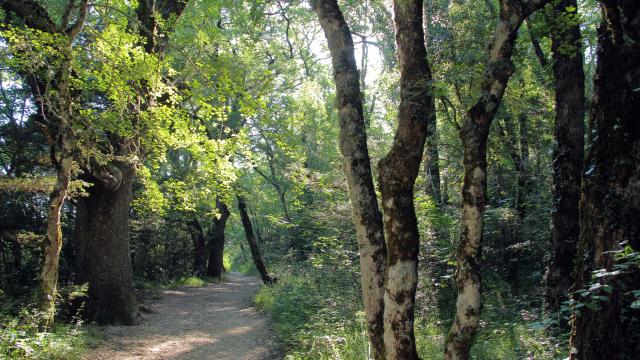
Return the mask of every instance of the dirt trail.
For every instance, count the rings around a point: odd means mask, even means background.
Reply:
[[[160,360],[171,359],[188,360],[205,359],[228,360],[268,360],[281,358],[274,351],[272,333],[263,317],[252,308],[252,300],[261,285],[260,279],[230,272],[221,283],[199,288],[186,288],[178,290],[164,291],[162,300],[150,305],[155,313],[147,314],[142,325],[130,327],[117,326],[104,328],[105,340],[96,348],[82,358],[88,360],[106,359],[113,360]]]

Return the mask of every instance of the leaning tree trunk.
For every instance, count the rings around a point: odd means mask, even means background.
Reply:
[[[207,260],[208,256],[207,245],[204,233],[201,225],[199,221],[195,218],[187,222],[188,229],[191,235],[194,246],[193,267],[193,275],[201,277],[206,275],[207,269]]]
[[[581,179],[583,167],[584,149],[585,84],[580,28],[579,24],[569,26],[561,20],[577,12],[577,0],[562,0],[556,4],[554,17],[558,23],[551,33],[553,56],[553,68],[555,83],[555,136],[556,144],[553,155],[553,205],[551,217],[551,245],[552,257],[546,275],[546,310],[552,314],[558,312],[562,303],[568,299],[569,289],[572,283],[575,258],[579,235],[579,206]]]
[[[209,260],[206,273],[208,277],[221,278],[224,271],[225,271],[223,261],[224,256],[225,234],[226,224],[230,214],[227,206],[217,198],[216,203],[217,209],[220,213],[220,217],[213,220],[212,228],[208,232]]]
[[[640,310],[637,305],[640,276],[637,257],[623,255],[640,252],[640,120],[640,65],[640,2],[624,0],[601,1],[604,20],[599,29],[597,54],[598,60],[594,84],[594,94],[590,122],[594,136],[586,159],[580,208],[580,242],[576,259],[575,304],[595,303],[595,307],[584,306],[573,317],[570,360],[636,359],[640,351]],[[623,247],[628,250],[621,254]]]
[[[77,279],[79,283],[88,283],[88,299],[86,305],[87,320],[103,324],[118,324],[129,325],[136,324],[139,320],[137,303],[133,290],[132,268],[129,249],[129,207],[132,185],[134,178],[134,168],[129,163],[119,162],[116,167],[114,162],[108,170],[103,168],[96,171],[90,181],[94,184],[89,190],[89,196],[77,200],[75,229],[77,244]]]
[[[340,132],[339,141],[348,186],[354,224],[356,229],[360,258],[362,287],[365,311],[367,318],[367,328],[372,348],[372,355],[376,360],[384,359],[384,340],[383,311],[384,277],[386,261],[386,249],[383,230],[382,217],[378,207],[377,199],[374,187],[368,150],[362,100],[351,32],[338,5],[335,0],[312,0],[312,5],[326,36],[332,59],[334,78],[336,86],[336,106],[338,111]]]
[[[419,249],[419,234],[414,205],[414,186],[422,160],[426,137],[433,131],[432,127],[435,121],[435,109],[434,100],[431,96],[431,71],[427,62],[422,23],[422,0],[395,0],[394,5],[394,18],[396,30],[397,51],[400,69],[400,103],[398,115],[398,126],[390,152],[379,162],[381,200],[384,213],[383,221],[388,250],[384,303],[385,350],[387,359],[418,359],[414,334],[414,318],[415,296],[417,285],[417,268]]]
[[[489,51],[489,57],[484,67],[479,99],[469,111],[460,134],[464,147],[464,178],[462,190],[463,209],[460,223],[461,237],[457,252],[456,280],[458,295],[456,305],[456,316],[451,329],[445,341],[445,359],[468,359],[471,346],[479,324],[481,309],[481,271],[480,266],[483,237],[483,218],[486,200],[487,165],[486,152],[489,129],[504,94],[508,81],[514,70],[511,58],[518,31],[525,18],[546,4],[549,0],[531,0],[525,3],[513,0],[501,0],[500,13]]]
[[[260,274],[264,284],[271,285],[277,280],[269,274],[263,259],[254,233],[252,223],[247,211],[246,201],[244,197],[240,195],[237,195],[238,205],[242,223],[252,256],[255,265]]]

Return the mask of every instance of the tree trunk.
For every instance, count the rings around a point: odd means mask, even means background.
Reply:
[[[440,176],[439,155],[436,132],[426,140],[426,155],[424,163],[425,171],[425,190],[426,194],[430,195],[437,205],[442,205],[441,186]]]
[[[208,254],[206,241],[204,233],[199,221],[194,218],[188,222],[187,226],[191,235],[194,247],[193,268],[193,275],[200,277],[205,276],[207,271],[207,260]]]
[[[394,16],[396,31],[397,51],[400,69],[400,103],[398,117],[398,126],[390,152],[379,163],[380,188],[384,213],[383,221],[388,250],[388,258],[385,286],[384,306],[385,348],[387,359],[418,359],[413,329],[414,321],[415,293],[417,286],[417,266],[419,250],[419,235],[414,206],[414,186],[422,160],[426,137],[432,132],[435,121],[435,109],[434,100],[430,94],[432,78],[426,55],[422,22],[422,1],[414,0],[396,0],[394,4]]]
[[[527,198],[529,190],[529,156],[528,133],[528,126],[526,114],[521,114],[518,116],[519,128],[519,142],[520,148],[517,185],[516,204],[515,206],[518,217],[517,227],[521,230],[524,225],[527,207]],[[516,238],[519,242],[523,241],[521,232],[517,234]]]
[[[31,89],[40,116],[47,117],[43,123],[48,123],[45,133],[51,150],[51,159],[56,171],[56,182],[49,198],[47,210],[47,227],[46,238],[43,248],[43,262],[40,281],[41,298],[39,302],[40,309],[45,315],[41,327],[48,331],[53,325],[55,313],[55,300],[57,289],[59,259],[62,246],[61,214],[71,178],[71,170],[73,162],[73,141],[70,128],[73,117],[73,100],[70,87],[70,72],[73,40],[83,28],[87,13],[88,1],[83,0],[74,8],[74,2],[69,2],[66,6],[66,11],[77,9],[77,17],[75,23],[69,24],[69,17],[61,19],[61,24],[55,24],[45,8],[38,1],[28,0],[19,1],[1,0],[0,6],[5,13],[10,13],[18,17],[27,27],[65,38],[64,46],[60,50],[58,62],[53,59],[46,59],[46,63],[59,64],[57,68],[44,68],[39,65],[34,69],[19,69]],[[55,70],[54,80],[39,77],[38,71],[47,72]]]
[[[579,210],[580,191],[584,152],[585,80],[579,23],[568,28],[563,31],[557,30],[551,32],[553,56],[553,69],[555,81],[555,100],[556,104],[555,125],[555,136],[556,144],[553,155],[553,205],[551,217],[551,242],[552,258],[546,274],[546,310],[550,313],[558,313],[561,303],[568,299],[568,291],[572,283],[575,257],[579,235]],[[559,21],[567,16],[567,7],[577,9],[577,0],[562,0],[556,4],[554,17]],[[574,46],[575,50],[567,52],[567,44]]]
[[[89,297],[86,306],[87,319],[102,324],[112,324],[133,325],[138,323],[139,319],[137,302],[133,290],[132,268],[129,249],[129,230],[128,226],[131,189],[134,178],[134,169],[131,164],[123,162],[112,162],[109,169],[100,168],[90,180],[94,184],[89,190],[89,197],[78,198],[75,229],[78,248],[76,273],[78,278],[78,283],[88,283],[89,287],[88,293]]]
[[[441,187],[442,203],[444,205],[448,205],[449,203],[449,194],[448,190],[449,188],[449,184],[447,176],[445,175],[442,180],[442,189]]]
[[[63,239],[61,225],[61,213],[67,193],[71,176],[71,168],[73,161],[71,146],[63,135],[63,144],[62,158],[58,165],[56,183],[49,199],[47,211],[47,227],[46,240],[43,246],[43,263],[41,273],[41,290],[40,309],[44,314],[42,329],[49,330],[53,326],[55,314],[55,300],[57,292],[58,273],[60,254]],[[65,124],[60,124],[66,129],[62,131],[68,131]]]
[[[247,211],[246,202],[243,196],[237,195],[238,206],[243,226],[248,243],[249,244],[253,260],[256,267],[260,274],[264,284],[270,285],[276,282],[276,278],[271,276],[268,271],[261,255],[259,247],[254,234],[252,223]]]
[[[626,254],[640,251],[640,122],[637,117],[640,112],[640,68],[638,64],[640,50],[640,2],[624,0],[601,1],[603,20],[598,33],[597,67],[594,82],[593,104],[590,121],[593,137],[585,163],[585,169],[580,206],[580,241],[577,253],[575,291],[574,299],[576,304],[595,303],[598,308],[588,306],[580,308],[580,313],[573,316],[570,359],[579,360],[606,359],[636,359],[640,351],[640,311],[637,306],[637,293],[640,276],[637,260],[619,251],[627,248]],[[609,291],[603,291],[601,286],[609,286]]]
[[[518,31],[525,18],[546,4],[549,0],[531,0],[525,3],[511,0],[502,0],[500,8],[500,14],[489,50],[489,57],[484,67],[479,99],[469,111],[460,134],[464,147],[464,178],[462,192],[463,209],[460,223],[461,235],[457,253],[456,281],[458,294],[456,305],[456,316],[451,329],[445,341],[445,359],[468,359],[471,346],[479,324],[481,309],[481,277],[480,266],[483,237],[483,218],[486,200],[487,165],[486,148],[490,126],[498,109],[509,79],[514,70],[511,58]]]
[[[72,110],[69,83],[69,72],[71,51],[69,42],[69,48],[63,50],[63,60],[57,78],[57,93],[54,97],[53,105],[55,112],[51,112],[49,118],[56,119],[57,133],[57,138],[51,146],[52,150],[52,155],[56,169],[56,182],[53,190],[50,195],[47,210],[47,225],[46,240],[43,246],[43,263],[41,273],[41,289],[40,310],[45,314],[41,328],[48,330],[53,326],[55,314],[55,300],[57,292],[58,273],[60,254],[63,239],[61,225],[62,208],[66,198],[71,178],[71,170],[73,163],[73,149],[70,126]],[[56,147],[60,152],[60,160],[55,159]]]
[[[434,112],[434,120],[427,119],[432,127],[431,134],[426,141],[426,148],[424,165],[425,177],[425,194],[429,195],[438,206],[443,204],[442,198],[438,142],[438,134],[436,130],[437,126]],[[428,1],[423,1],[423,9],[422,7],[423,19],[424,42],[427,55],[429,57],[429,52],[431,24],[431,9],[434,5]]]
[[[209,259],[206,275],[210,277],[220,278],[225,270],[223,262],[224,252],[226,223],[230,214],[227,206],[217,198],[216,203],[217,210],[220,212],[220,217],[213,220],[212,226],[208,233]]]
[[[334,78],[336,86],[336,106],[338,111],[340,132],[339,141],[350,196],[353,219],[356,230],[359,249],[364,306],[367,318],[367,328],[372,347],[372,355],[375,360],[384,359],[384,329],[383,322],[384,300],[384,278],[386,263],[386,251],[381,214],[379,210],[371,172],[361,94],[359,84],[359,77],[354,54],[354,48],[350,30],[336,1],[332,0],[312,0],[312,5],[326,36],[332,59]]]

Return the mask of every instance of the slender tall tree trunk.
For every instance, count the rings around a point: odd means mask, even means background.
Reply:
[[[64,38],[64,44],[59,53],[57,61],[46,60],[56,64],[54,80],[39,78],[38,71],[50,72],[50,67],[33,69],[19,69],[31,89],[39,114],[46,117],[45,122],[49,124],[46,135],[51,149],[51,159],[56,171],[56,182],[49,198],[47,210],[47,227],[46,238],[43,248],[43,262],[40,281],[41,296],[39,306],[44,315],[41,327],[48,331],[53,325],[55,313],[55,300],[57,288],[59,261],[63,238],[61,228],[61,213],[71,179],[71,170],[73,162],[73,141],[70,127],[73,116],[73,99],[70,87],[70,73],[73,41],[83,28],[87,13],[88,1],[82,0],[77,4],[73,1],[67,2],[65,11],[71,12],[77,9],[76,23],[70,24],[68,16],[62,19],[60,24],[55,24],[45,8],[35,0],[12,1],[8,0],[0,0],[0,6],[6,14],[11,13],[23,21],[25,26],[46,33]]]
[[[86,307],[87,319],[102,324],[113,324],[132,325],[138,323],[139,317],[137,302],[133,290],[132,268],[129,249],[129,206],[132,186],[134,179],[134,167],[126,162],[111,163],[111,169],[95,172],[91,181],[94,185],[88,190],[90,196],[78,199],[75,229],[77,244],[77,279],[79,283],[88,283],[89,287]]]
[[[448,190],[449,188],[449,184],[447,176],[443,176],[442,181],[441,193],[442,197],[442,204],[444,205],[448,205],[449,203],[449,194]]]
[[[460,134],[464,147],[464,179],[462,191],[463,208],[461,222],[461,237],[457,252],[456,282],[458,293],[454,323],[445,341],[445,360],[468,359],[471,346],[479,324],[481,309],[481,277],[480,266],[483,237],[483,218],[486,200],[487,165],[486,148],[490,126],[499,107],[510,76],[514,70],[511,58],[518,31],[525,18],[546,4],[549,0],[531,0],[525,3],[511,0],[501,0],[500,13],[489,51],[489,57],[484,67],[479,100],[469,110]]]
[[[555,123],[555,134],[556,144],[553,155],[553,205],[551,217],[551,244],[552,258],[546,274],[546,310],[550,313],[558,313],[561,303],[568,299],[568,292],[573,280],[574,264],[579,235],[579,206],[581,179],[583,168],[584,148],[585,80],[579,23],[568,28],[563,23],[565,31],[557,30],[551,33],[553,56],[553,70],[555,81],[555,100],[556,104]],[[558,22],[567,17],[569,8],[577,9],[577,0],[562,0],[556,4],[554,17]],[[575,50],[568,52],[572,45]]]
[[[383,230],[382,217],[378,207],[377,199],[374,187],[368,150],[365,124],[353,43],[350,30],[338,5],[335,0],[312,0],[312,5],[326,36],[332,59],[334,78],[336,85],[336,105],[339,118],[340,136],[339,142],[350,196],[353,219],[357,235],[360,257],[363,296],[369,337],[372,347],[372,356],[377,360],[384,359],[384,329],[383,320],[384,298],[384,278],[387,256]]]
[[[640,102],[640,44],[640,2],[625,0],[600,1],[604,19],[598,31],[597,67],[594,82],[594,94],[590,122],[594,136],[586,159],[580,207],[580,240],[576,260],[575,302],[581,304],[594,302],[594,296],[601,296],[597,302],[597,311],[586,306],[573,316],[570,360],[636,359],[640,351],[640,310],[631,304],[636,301],[640,275],[637,260],[626,259],[618,252],[627,246],[628,253],[640,251]],[[608,286],[610,291],[604,291],[598,286]],[[597,270],[600,274],[595,277],[592,272]],[[588,290],[587,294],[579,290]]]
[[[437,205],[442,205],[441,185],[439,159],[439,153],[436,132],[426,140],[426,155],[424,163],[425,173],[425,190],[426,194],[430,195]]]
[[[518,227],[523,228],[525,219],[527,207],[527,198],[529,190],[529,163],[528,126],[528,121],[525,114],[521,114],[518,116],[519,128],[519,144],[520,148],[518,174],[517,185],[516,204],[515,208],[518,215]],[[516,237],[518,241],[522,241],[522,232]]]
[[[425,193],[433,199],[437,205],[442,205],[441,179],[440,172],[439,157],[437,125],[435,117],[435,113],[429,115],[434,117],[432,121],[428,119],[428,125],[432,127],[428,131],[432,134],[426,140],[426,147],[424,164],[425,178]],[[423,19],[424,41],[427,57],[429,53],[431,18],[431,7],[434,5],[429,1],[423,1]]]
[[[253,260],[256,267],[260,274],[264,284],[270,285],[276,282],[276,278],[270,275],[263,260],[252,226],[251,220],[247,211],[246,201],[244,197],[237,194],[238,206],[243,226],[248,243],[249,244]]]
[[[56,118],[57,132],[57,137],[51,145],[52,149],[52,155],[56,169],[56,182],[53,190],[50,195],[47,211],[47,225],[46,240],[43,246],[43,263],[41,273],[41,289],[40,310],[45,314],[41,327],[47,331],[53,326],[55,314],[55,299],[57,292],[58,273],[60,253],[63,241],[61,223],[62,208],[64,204],[71,178],[71,169],[73,162],[73,147],[71,143],[70,128],[72,110],[71,105],[71,98],[69,86],[69,74],[71,50],[69,42],[68,47],[63,50],[63,60],[57,77],[57,93],[54,97],[53,107],[55,110],[50,113],[51,121]],[[56,148],[60,153],[60,160],[55,159]]]
[[[206,274],[211,277],[220,278],[225,270],[223,262],[224,256],[225,234],[226,226],[230,213],[227,206],[221,200],[217,199],[216,204],[217,209],[220,213],[220,217],[213,220],[213,225],[208,234],[209,259]]]
[[[191,235],[194,246],[193,269],[193,275],[201,277],[206,275],[207,269],[207,260],[208,256],[207,245],[204,233],[201,225],[199,221],[195,218],[187,222],[189,223],[187,225]]]
[[[529,192],[529,161],[528,130],[528,120],[525,114],[518,115],[519,133],[519,152],[517,157],[518,165],[517,189],[515,207],[517,218],[514,230],[512,233],[512,245],[508,252],[510,253],[508,265],[508,272],[507,276],[515,294],[519,294],[520,288],[518,282],[520,266],[520,260],[523,254],[523,249],[517,245],[524,242],[525,227],[525,220],[527,213],[527,199]]]
[[[394,14],[397,48],[401,77],[400,82],[400,104],[398,118],[398,126],[390,152],[379,162],[380,184],[384,214],[383,220],[388,249],[388,261],[385,281],[384,336],[387,359],[418,359],[413,329],[414,322],[415,293],[417,286],[417,266],[419,250],[419,235],[414,206],[414,185],[422,160],[426,137],[432,132],[435,119],[435,109],[434,100],[430,95],[432,76],[426,57],[422,21],[422,0],[396,0],[394,4]]]
[[[55,299],[57,292],[58,273],[60,253],[62,246],[61,212],[66,198],[71,176],[71,168],[73,161],[73,155],[65,135],[63,137],[63,144],[62,157],[58,165],[56,183],[52,192],[48,203],[47,218],[47,232],[46,240],[43,246],[43,263],[41,273],[41,290],[40,309],[44,314],[44,321],[42,325],[43,329],[48,330],[53,326],[55,313]]]

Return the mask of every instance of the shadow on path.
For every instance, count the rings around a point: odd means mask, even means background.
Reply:
[[[85,360],[107,359],[112,360],[163,360],[168,359],[191,360],[202,359],[231,360],[268,360],[280,358],[274,350],[274,339],[265,319],[252,306],[252,300],[261,285],[261,281],[257,278],[235,273],[228,273],[220,284],[213,284],[200,288],[184,288],[177,290],[164,291],[162,299],[151,306],[155,313],[147,315],[141,325],[131,327],[119,326],[103,328],[105,339],[97,348],[90,351],[82,358]]]

